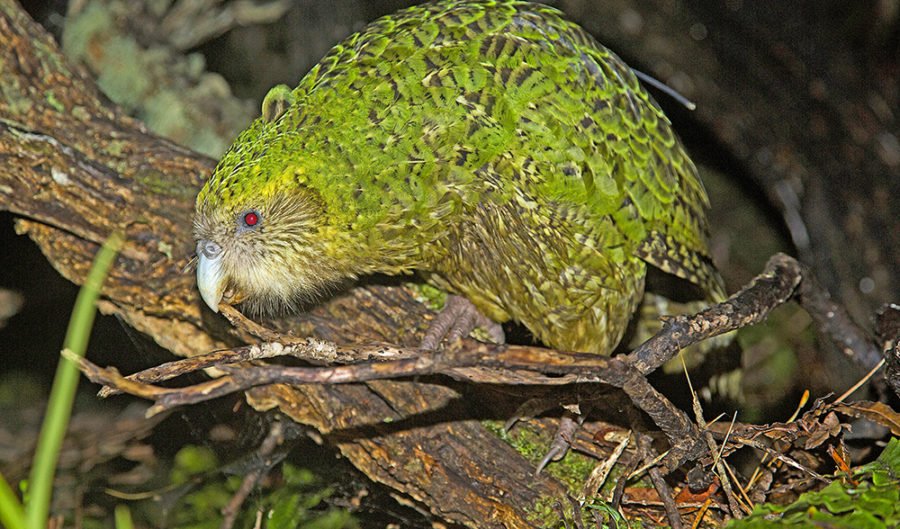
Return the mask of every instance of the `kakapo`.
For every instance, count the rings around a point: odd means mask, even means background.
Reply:
[[[270,108],[235,140],[197,197],[194,231],[198,258],[197,279],[203,299],[215,312],[225,292],[256,309],[289,309],[336,284],[365,275],[417,273],[477,310],[483,322],[520,322],[546,345],[563,350],[608,354],[618,345],[643,295],[648,265],[693,283],[712,301],[724,297],[722,281],[712,262],[708,245],[707,196],[694,166],[666,116],[622,60],[554,8],[518,1],[435,1],[381,18],[334,47],[297,85],[269,98]]]

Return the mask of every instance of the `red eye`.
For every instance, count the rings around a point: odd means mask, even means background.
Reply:
[[[259,221],[259,217],[257,213],[253,212],[249,212],[244,215],[243,220],[246,225],[251,227],[256,225]]]

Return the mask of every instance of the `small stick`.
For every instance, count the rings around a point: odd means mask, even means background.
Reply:
[[[732,439],[735,444],[740,444],[750,446],[764,452],[770,456],[794,468],[811,476],[811,477],[824,483],[831,482],[823,476],[812,470],[804,466],[790,457],[783,454],[755,440],[734,435],[732,435]]]
[[[649,476],[662,502],[671,528],[674,529],[683,529],[683,522],[674,499],[674,495],[672,490],[666,482],[658,466],[653,466],[648,469]],[[639,448],[645,455],[646,459],[652,459],[654,454],[652,448],[650,438],[644,434],[636,433]]]
[[[742,289],[723,302],[712,306],[694,315],[680,315],[666,319],[662,330],[624,358],[644,374],[651,373],[683,349],[697,342],[740,328],[760,322],[774,309],[790,299],[801,280],[801,266],[796,260],[784,254],[779,253],[770,258],[763,272]]]
[[[231,305],[222,302],[219,307],[220,313],[227,318],[232,325],[238,329],[246,332],[262,340],[269,342],[273,342],[283,340],[285,336],[258,323],[248,318]]]
[[[284,439],[283,424],[279,421],[274,421],[266,437],[257,450],[257,456],[261,460],[259,465],[249,471],[245,476],[239,488],[222,510],[223,519],[219,529],[232,529],[243,504],[263,475],[271,469],[271,464],[267,461]]]
[[[695,415],[695,419],[697,423],[703,431],[703,435],[713,459],[713,464],[717,470],[722,487],[728,502],[730,513],[733,517],[738,519],[742,518],[742,512],[733,492],[728,474],[725,470],[726,463],[721,457],[722,453],[717,446],[712,434],[708,431],[708,426],[703,416],[703,411],[696,392],[694,391],[690,377],[688,375],[686,366],[682,360],[682,365],[684,369],[689,388],[692,398],[692,408]],[[732,426],[726,434],[726,439],[723,443],[723,450],[727,442],[727,438],[731,431],[734,421],[732,421]]]
[[[865,375],[852,386],[849,388],[833,402],[837,403],[841,403],[854,392],[871,379],[876,373],[880,369],[885,365],[885,358],[881,358],[881,360]]]

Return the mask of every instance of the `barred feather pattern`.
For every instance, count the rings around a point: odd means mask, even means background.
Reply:
[[[525,2],[441,0],[408,9],[378,20],[336,46],[299,83],[282,113],[255,121],[228,151],[197,198],[198,238],[225,232],[224,246],[241,235],[213,227],[252,207],[270,221],[266,237],[259,237],[268,258],[245,257],[257,270],[255,280],[233,280],[248,299],[288,299],[338,280],[375,272],[393,274],[420,272],[435,284],[465,296],[495,321],[518,320],[551,347],[608,354],[619,342],[643,294],[647,264],[697,284],[716,300],[725,294],[708,252],[707,197],[695,168],[662,111],[622,60],[553,8]],[[297,199],[310,206],[297,212],[305,221],[277,220],[292,229],[279,229],[267,213],[273,203]]]

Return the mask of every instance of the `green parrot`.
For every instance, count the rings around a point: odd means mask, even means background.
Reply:
[[[695,168],[665,115],[622,60],[553,8],[525,1],[439,1],[413,7],[380,19],[338,44],[292,89],[274,88],[264,105],[264,114],[237,138],[197,197],[194,230],[198,255],[197,280],[203,300],[215,312],[224,297],[261,312],[289,310],[327,294],[336,286],[369,274],[417,274],[452,295],[445,312],[466,322],[459,334],[478,324],[488,326],[494,339],[503,339],[498,324],[511,320],[521,323],[546,345],[563,350],[609,354],[621,340],[643,296],[648,265],[693,283],[711,300],[723,299],[724,289],[708,252],[707,196]],[[449,326],[441,323],[425,344],[435,347]]]

